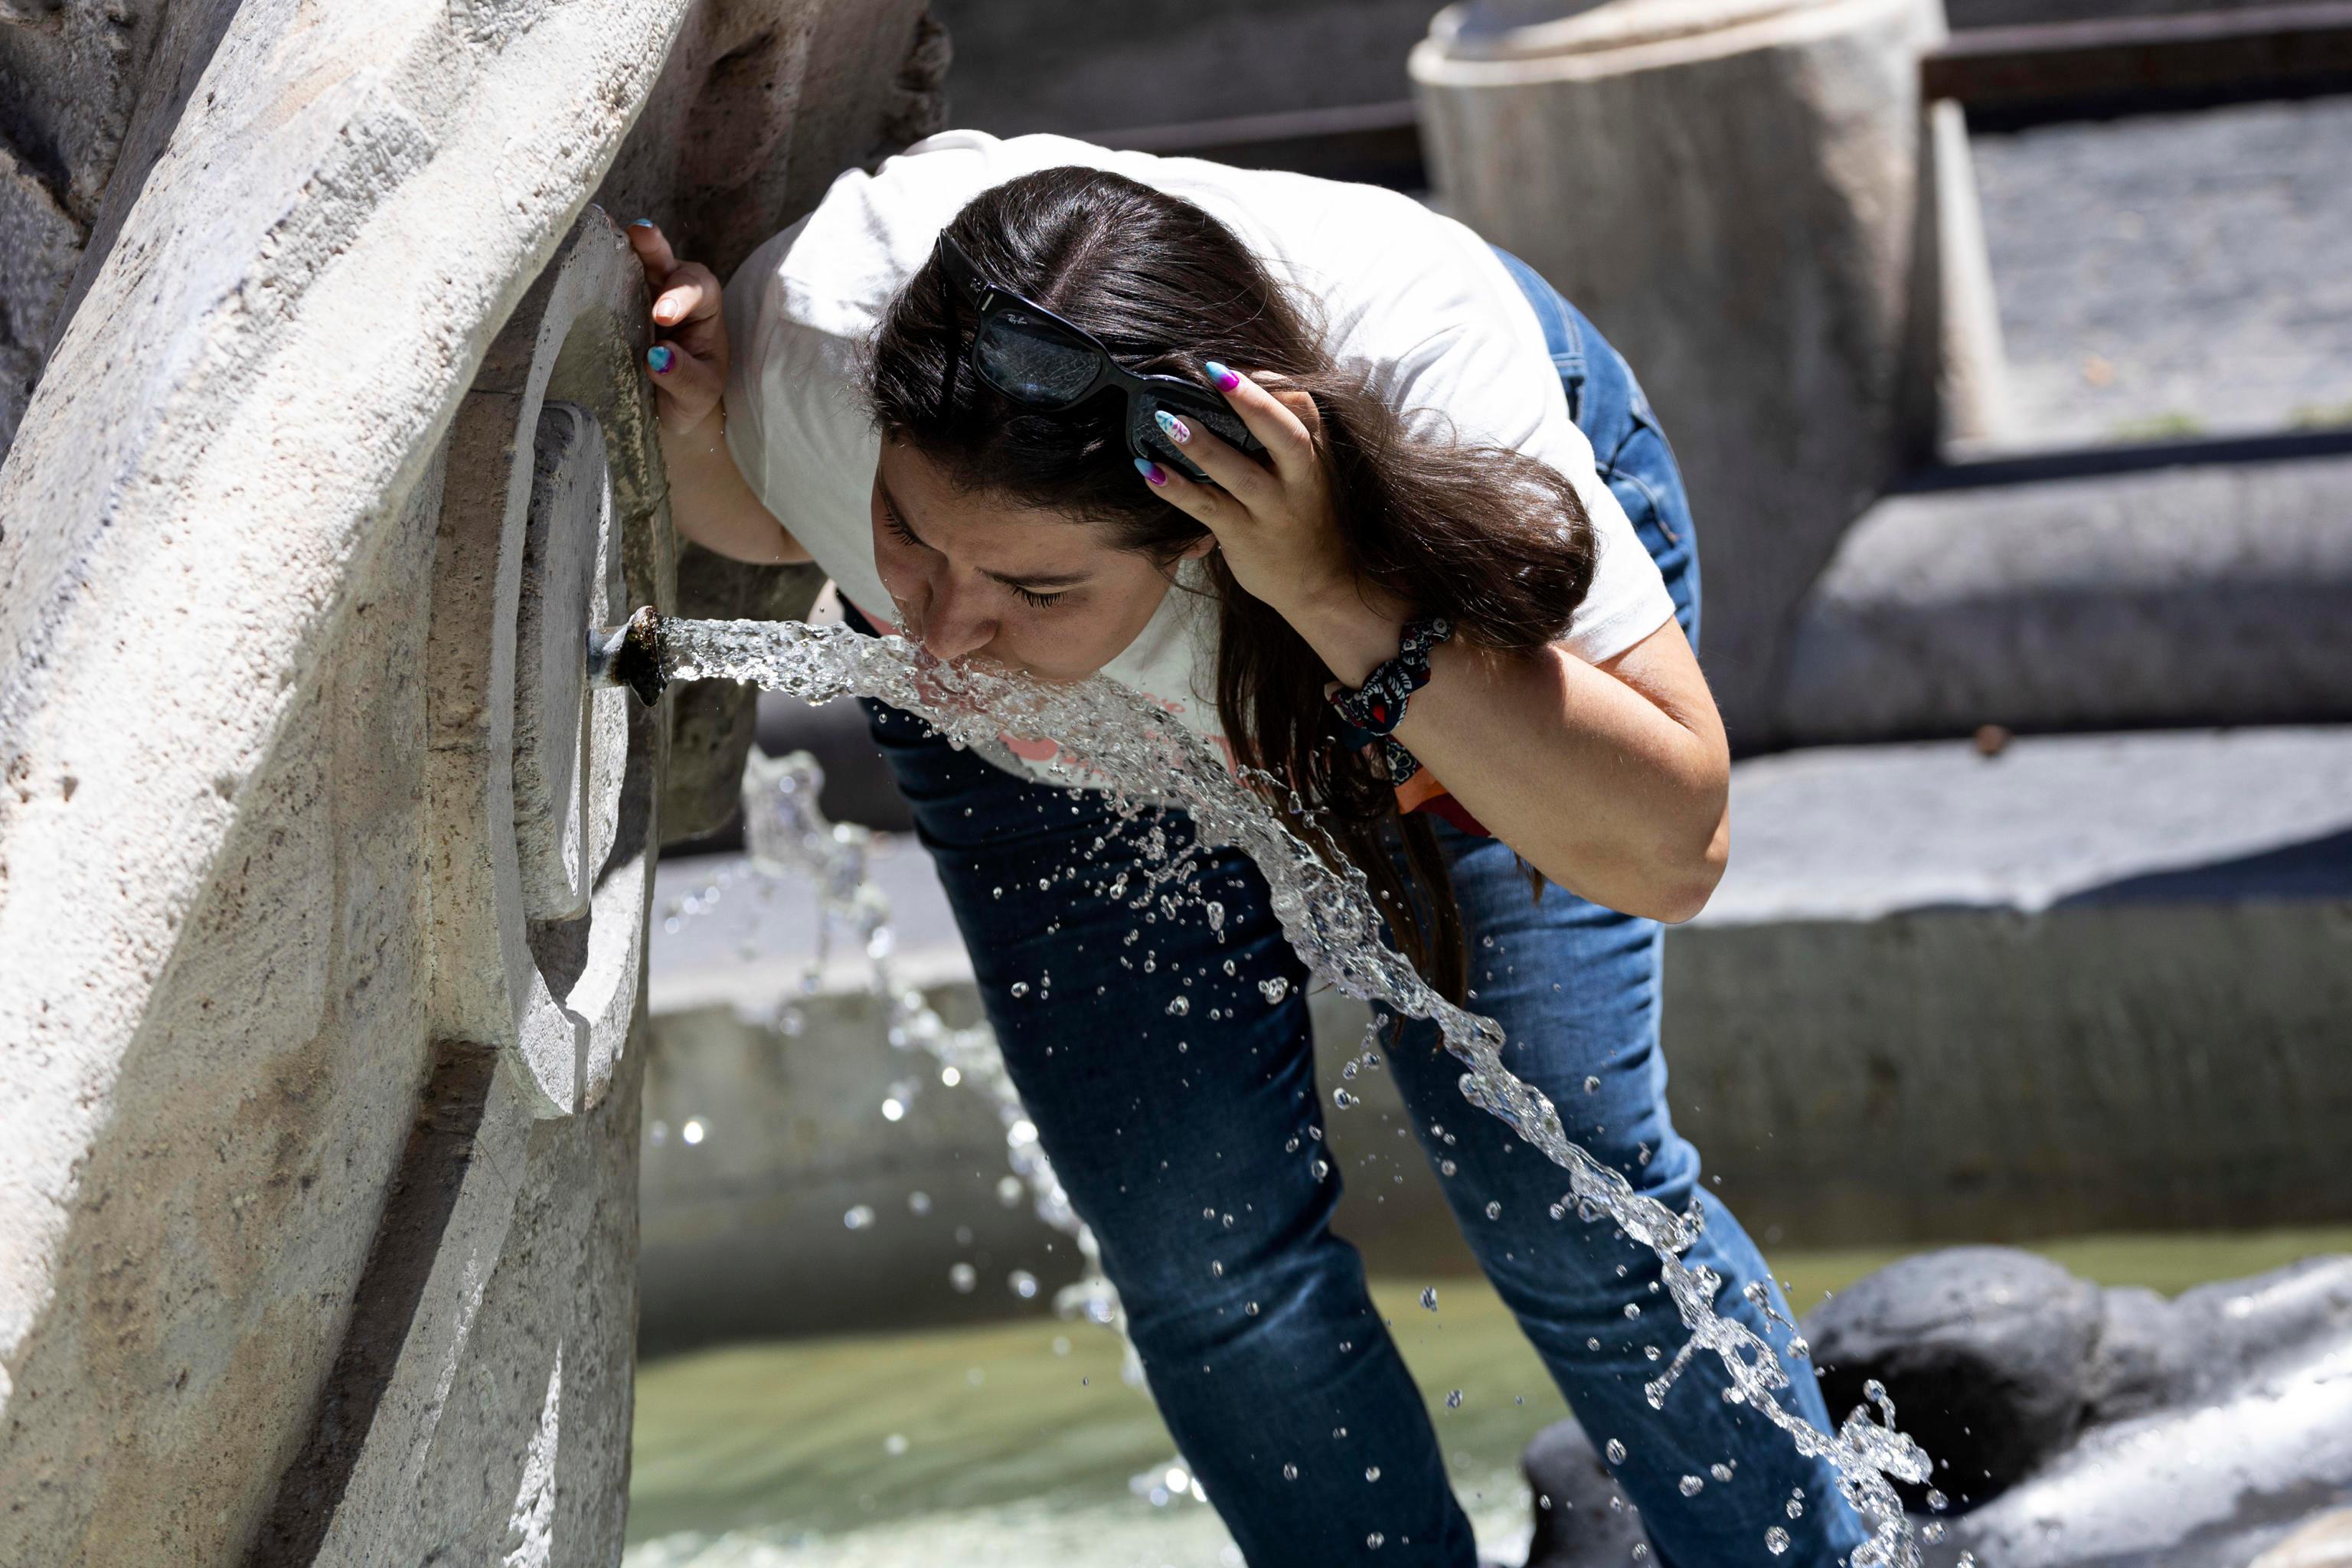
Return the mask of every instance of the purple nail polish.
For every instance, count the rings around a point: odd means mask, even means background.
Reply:
[[[1165,472],[1155,461],[1139,457],[1134,459],[1137,468],[1148,481],[1156,486],[1165,485],[1167,477]]]
[[[1205,370],[1218,389],[1230,392],[1239,385],[1241,380],[1235,373],[1219,362],[1210,361],[1205,363]]]
[[[666,345],[656,345],[648,349],[646,356],[648,365],[655,374],[667,374],[673,368],[675,358],[673,350]]]

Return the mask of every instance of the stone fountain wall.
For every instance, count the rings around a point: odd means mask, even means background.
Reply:
[[[635,604],[778,603],[806,584],[693,563],[699,597],[683,595],[641,374],[645,286],[614,219],[650,214],[721,272],[850,166],[937,126],[944,43],[914,0],[637,0],[100,6],[72,1],[0,13],[0,275],[6,282],[0,514],[0,1563],[614,1563],[626,1500],[646,900],[673,785],[671,713],[581,689],[583,632]],[[714,770],[741,745],[714,704],[686,751]]]

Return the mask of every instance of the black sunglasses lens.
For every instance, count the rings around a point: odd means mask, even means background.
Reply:
[[[981,329],[975,346],[977,366],[983,376],[1003,395],[1023,402],[1049,406],[1065,405],[1082,395],[1096,378],[1101,360],[1093,345],[1073,338],[1055,324],[1021,310],[1005,310],[991,318]]]

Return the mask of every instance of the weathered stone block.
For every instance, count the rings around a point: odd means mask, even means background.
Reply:
[[[1896,495],[1876,503],[1846,534],[1805,604],[1793,633],[1787,685],[1779,700],[1780,732],[1806,743],[1968,734],[1985,723],[2022,731],[2116,729],[2144,725],[2338,721],[2352,718],[2352,456],[2273,462],[2200,465]]]
[[[1917,97],[1917,55],[1945,34],[1939,0],[1611,0],[1611,4],[1463,5],[1441,12],[1410,61],[1435,193],[1444,209],[1533,265],[1580,307],[1629,360],[1675,446],[1690,491],[1708,579],[1703,649],[1711,684],[1737,745],[1769,743],[1789,620],[1842,532],[1893,477],[1931,451],[1939,423],[1980,427],[1990,416],[1937,397],[1990,393],[1999,355],[1980,243],[1968,255],[1975,198],[1956,125],[1936,132]]]

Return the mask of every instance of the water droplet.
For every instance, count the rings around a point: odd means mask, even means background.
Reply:
[[[1930,1510],[1937,1512],[1947,1511],[1949,1507],[1949,1499],[1938,1489],[1931,1489],[1926,1495],[1926,1502]]]
[[[707,1124],[699,1118],[690,1118],[680,1126],[679,1134],[682,1142],[689,1145],[698,1145],[704,1142],[708,1132]]]
[[[1368,1534],[1366,1538],[1367,1548],[1378,1550],[1384,1544],[1385,1538],[1382,1532],[1373,1531]]]
[[[1365,1480],[1369,1483],[1378,1481],[1381,1473],[1380,1468],[1377,1465],[1367,1467],[1364,1472]]]
[[[1420,1303],[1423,1308],[1433,1312],[1438,1310],[1437,1295],[1433,1286],[1424,1288],[1420,1296]]]
[[[1295,1463],[1284,1463],[1281,1473],[1284,1479],[1288,1481],[1294,1481],[1297,1479],[1299,1472],[1298,1468]]]
[[[1767,1549],[1773,1556],[1783,1555],[1789,1549],[1791,1540],[1785,1528],[1777,1525],[1767,1528],[1763,1541]]]
[[[1258,989],[1268,1004],[1279,1004],[1287,994],[1290,985],[1286,978],[1277,976],[1260,981]]]
[[[1000,1204],[1008,1208],[1017,1206],[1024,1196],[1025,1187],[1017,1176],[1009,1174],[998,1179],[996,1192]]]
[[[1456,1163],[1450,1159],[1444,1159],[1440,1162],[1440,1170],[1442,1174],[1447,1177],[1452,1177],[1457,1173]]]
[[[950,1281],[956,1292],[969,1294],[975,1289],[977,1281],[977,1271],[973,1265],[967,1262],[959,1262],[951,1266],[949,1274]]]
[[[1623,1316],[1629,1320],[1638,1319],[1641,1315],[1641,1307],[1636,1303],[1627,1302],[1623,1309]]]
[[[1626,1458],[1627,1450],[1621,1439],[1612,1437],[1607,1441],[1604,1450],[1610,1464],[1622,1464]]]
[[[1710,1474],[1718,1483],[1727,1483],[1734,1479],[1735,1472],[1731,1465],[1720,1461],[1710,1467]],[[1654,1351],[1656,1347],[1650,1347]]]
[[[1039,1289],[1039,1283],[1034,1275],[1025,1270],[1014,1269],[1007,1277],[1008,1287],[1016,1297],[1024,1300],[1034,1299]]]
[[[1336,1109],[1346,1110],[1358,1103],[1357,1098],[1342,1086],[1333,1090],[1333,1101]]]
[[[852,1231],[863,1230],[872,1226],[876,1217],[874,1209],[869,1205],[861,1204],[853,1206],[845,1213],[844,1225]]]
[[[1486,1217],[1491,1221],[1499,1219],[1502,1210],[1499,1201],[1489,1200],[1485,1208]]]
[[[908,1440],[903,1434],[894,1433],[886,1436],[884,1443],[885,1452],[892,1457],[903,1456],[908,1449]]]
[[[1213,1278],[1223,1278],[1224,1271],[1224,1267],[1222,1261],[1213,1260],[1210,1265],[1210,1268]]]
[[[1685,1474],[1678,1481],[1678,1489],[1684,1497],[1695,1497],[1704,1489],[1705,1482],[1701,1477],[1696,1474]]]
[[[1023,998],[1028,995],[1030,989],[1029,984],[1024,981],[1014,981],[1009,988],[1010,994],[1015,998]]]
[[[1448,1409],[1457,1409],[1462,1405],[1465,1396],[1464,1391],[1458,1388],[1451,1391],[1446,1397],[1445,1404]]]
[[[1188,998],[1180,995],[1171,999],[1168,1004],[1165,1010],[1171,1016],[1181,1017],[1189,1014],[1190,1005]]]

